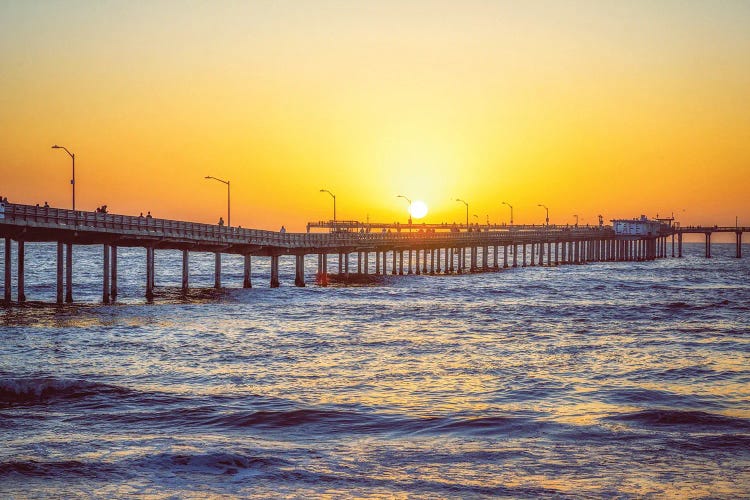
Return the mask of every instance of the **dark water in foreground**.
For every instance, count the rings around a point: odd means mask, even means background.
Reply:
[[[181,261],[167,252],[157,255],[157,281],[161,294],[153,305],[143,304],[144,251],[120,249],[122,303],[116,305],[30,306],[0,309],[0,496],[4,498],[149,495],[153,497],[205,498],[213,496],[270,497],[620,497],[736,498],[750,496],[750,258],[733,259],[733,245],[714,245],[715,259],[702,259],[702,245],[688,245],[687,258],[645,263],[606,263],[554,268],[529,268],[472,276],[409,276],[367,287],[293,288],[290,268],[283,269],[281,289],[267,289],[268,269],[262,258],[254,262],[254,290],[196,291],[188,302],[176,295]],[[54,299],[52,246],[27,245],[27,294],[32,301]],[[99,248],[76,249],[76,299],[95,301],[99,296]],[[211,286],[212,256],[193,257],[193,282],[206,287]],[[224,284],[240,284],[241,262],[226,259]]]

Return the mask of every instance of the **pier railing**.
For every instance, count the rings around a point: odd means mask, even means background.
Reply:
[[[72,210],[17,204],[5,204],[0,224],[41,228],[70,230],[99,233],[112,233],[144,238],[155,237],[188,240],[200,243],[247,244],[288,249],[318,248],[388,244],[402,244],[481,245],[504,240],[525,241],[549,241],[559,239],[608,238],[614,235],[611,226],[499,226],[456,232],[446,225],[438,225],[448,231],[405,230],[368,232],[364,230],[355,232],[307,233],[289,233],[147,217]]]

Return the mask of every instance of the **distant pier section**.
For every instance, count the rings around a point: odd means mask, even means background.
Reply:
[[[355,276],[370,276],[422,274],[457,274],[498,271],[502,269],[532,266],[552,266],[602,261],[641,261],[667,257],[670,237],[672,257],[682,257],[682,234],[701,233],[706,236],[706,257],[711,257],[711,234],[718,232],[735,232],[737,240],[737,258],[741,257],[742,234],[750,229],[743,227],[681,227],[673,225],[671,220],[613,219],[613,226],[500,225],[404,224],[363,223],[355,221],[323,221],[307,223],[307,233],[289,233],[133,216],[6,203],[0,205],[0,238],[5,238],[4,303],[13,303],[11,254],[15,240],[17,256],[16,302],[22,303],[26,300],[24,288],[25,244],[36,242],[57,243],[56,303],[73,302],[73,245],[102,245],[102,302],[109,303],[117,299],[118,247],[140,247],[146,249],[145,297],[152,301],[155,293],[155,250],[182,250],[182,290],[187,292],[189,285],[189,252],[209,252],[215,255],[215,288],[221,288],[221,258],[224,253],[244,256],[242,288],[251,288],[251,264],[254,257],[270,259],[269,287],[279,287],[279,258],[295,258],[295,286],[305,286],[305,261],[307,256],[317,256],[316,283],[325,287],[331,277],[346,280]],[[329,272],[329,264],[336,268],[334,273]],[[311,232],[321,228],[326,232]]]

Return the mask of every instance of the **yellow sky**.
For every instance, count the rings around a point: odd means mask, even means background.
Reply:
[[[510,218],[504,200],[515,206],[515,223],[540,223],[545,216],[538,203],[549,205],[551,223],[596,222],[598,213],[608,218],[675,213],[684,224],[734,224],[735,216],[750,226],[750,5],[746,2],[675,2],[656,2],[462,2],[110,2],[1,2],[0,12],[0,194],[20,202],[70,205],[70,159],[50,146],[58,142],[77,154],[77,207],[89,210],[106,203],[112,212],[137,214],[147,210],[160,217],[214,222],[226,213],[225,186],[203,178],[209,174],[232,181],[232,223],[250,227],[302,229],[307,221],[331,218],[331,200],[320,188],[337,193],[338,219],[406,220],[406,204],[397,194],[424,200],[430,208],[429,222],[462,221],[465,207],[454,199],[467,199],[473,220],[503,222]]]

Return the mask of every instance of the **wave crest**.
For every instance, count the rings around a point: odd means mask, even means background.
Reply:
[[[75,400],[97,395],[127,394],[128,390],[120,387],[76,379],[68,379],[49,377],[22,377],[20,378],[12,378],[0,379],[0,403],[19,404],[39,403],[59,399],[70,399]]]

